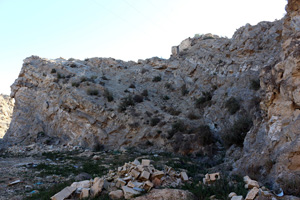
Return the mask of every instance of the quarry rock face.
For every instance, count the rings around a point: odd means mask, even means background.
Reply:
[[[100,146],[111,149],[129,146],[142,146],[143,148],[169,150],[181,153],[206,152],[212,148],[222,146],[218,141],[225,131],[230,132],[228,127],[232,126],[241,118],[247,118],[248,126],[244,134],[261,118],[259,108],[259,88],[253,88],[252,83],[257,82],[261,68],[270,65],[275,65],[280,53],[280,43],[282,27],[282,20],[273,22],[262,22],[255,26],[248,25],[237,30],[232,39],[222,38],[209,34],[184,41],[181,45],[179,53],[166,60],[157,58],[126,62],[109,58],[93,58],[82,60],[71,59],[67,60],[62,58],[50,60],[33,56],[25,59],[23,66],[18,78],[12,86],[11,97],[15,99],[15,109],[11,125],[5,137],[6,142],[29,144],[40,141],[47,143],[79,145],[86,147],[93,147]]]
[[[13,98],[12,100],[8,95],[0,95],[0,138],[2,138],[5,134],[9,126],[12,116],[14,104]]]
[[[261,107],[265,112],[265,116],[261,125],[256,127],[256,130],[247,135],[244,144],[242,159],[236,164],[238,168],[247,170],[260,175],[262,174],[276,180],[285,190],[288,186],[289,180],[296,180],[300,178],[300,106],[299,102],[300,94],[300,48],[299,44],[300,32],[300,2],[290,0],[286,8],[287,14],[283,19],[282,42],[282,51],[280,55],[281,60],[275,65],[268,65],[262,68],[260,75],[260,81],[263,91],[263,99],[261,103]]]
[[[248,175],[256,180],[273,181],[282,186],[291,177],[299,176],[300,164],[300,71],[300,52],[299,42],[300,34],[300,2],[290,0],[286,8],[287,14],[283,19],[273,22],[262,22],[254,26],[249,24],[238,29],[231,39],[223,38],[210,34],[189,38],[171,49],[172,53],[170,59],[152,58],[135,62],[131,61],[127,62],[110,58],[93,58],[82,60],[62,58],[51,60],[33,56],[26,58],[19,76],[11,87],[11,97],[15,99],[15,106],[11,125],[4,138],[7,143],[13,144],[20,143],[28,145],[37,142],[49,144],[77,145],[90,148],[121,149],[125,147],[135,146],[151,150],[155,149],[171,151],[184,154],[215,154],[225,146],[229,148],[225,159],[233,165],[233,171],[242,173],[246,171]]]

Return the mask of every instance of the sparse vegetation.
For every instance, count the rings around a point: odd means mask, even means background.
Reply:
[[[212,99],[212,95],[211,92],[202,92],[202,96],[200,98],[196,99],[195,103],[195,107],[197,108],[201,108],[206,106],[207,104],[208,106],[208,102]]]
[[[200,118],[200,117],[192,112],[189,112],[187,115],[187,117],[191,120],[195,120]]]
[[[178,116],[181,112],[182,111],[177,110],[173,107],[170,107],[166,109],[166,113],[167,112],[172,115],[174,116]]]
[[[143,96],[139,95],[135,95],[133,98],[134,102],[139,103],[143,102]]]
[[[233,125],[232,127],[225,131],[224,135],[222,137],[224,143],[226,147],[230,147],[231,145],[235,144],[238,146],[243,146],[244,139],[248,131],[249,131],[253,124],[252,120],[248,117],[242,117],[236,121]]]
[[[147,89],[143,90],[142,95],[142,96],[147,97],[148,95],[148,90]]]
[[[183,86],[182,84],[181,91],[182,96],[184,96],[188,94],[189,92],[189,91],[186,86],[186,84],[184,84]]]
[[[100,92],[96,89],[90,88],[87,90],[87,94],[93,96],[97,96],[99,93]]]
[[[129,88],[136,88],[134,84],[130,84]]]
[[[234,97],[232,97],[226,101],[225,106],[231,115],[235,114],[240,108],[240,106],[239,101]]]
[[[57,77],[58,79],[62,79],[66,77],[62,74],[57,72]]]
[[[108,89],[105,89],[104,92],[104,97],[106,97],[109,103],[110,102],[114,100],[113,95]]]
[[[166,95],[161,98],[164,100],[169,100],[170,98],[170,97]]]
[[[79,87],[80,83],[78,82],[72,82],[72,86],[75,87]]]
[[[157,117],[153,117],[155,118],[151,118],[150,123],[151,126],[155,126],[159,123],[161,119]]]
[[[168,137],[166,138],[171,139],[174,135],[175,133],[180,132],[184,132],[186,129],[186,125],[181,121],[176,121],[176,122],[172,124],[172,128],[171,129],[168,133]]]
[[[152,82],[160,82],[162,80],[160,76],[155,76],[152,80]]]
[[[56,69],[53,68],[51,71],[51,73],[56,73]]]
[[[131,95],[130,95],[126,97],[121,100],[121,102],[118,107],[118,111],[120,112],[124,112],[127,108],[129,106],[134,106],[135,104],[133,99]]]
[[[260,89],[260,80],[258,79],[252,79],[250,85],[250,89],[251,89],[256,91]]]
[[[300,176],[298,175],[299,176],[295,175],[297,176],[293,176],[293,178],[281,178],[280,180],[281,186],[285,194],[290,195],[298,196],[299,198],[300,194]]]

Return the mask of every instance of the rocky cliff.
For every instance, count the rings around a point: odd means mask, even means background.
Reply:
[[[300,34],[300,2],[295,0],[289,0],[288,4],[286,7],[287,14],[283,19],[282,42],[282,51],[280,55],[280,62],[275,65],[269,65],[262,68],[260,75],[260,81],[263,91],[263,100],[260,107],[265,111],[265,116],[260,126],[256,127],[257,131],[253,131],[247,135],[244,143],[243,156],[236,167],[248,170],[249,172],[271,176],[271,179],[274,179],[286,189],[292,186],[287,184],[288,180],[300,180],[300,88],[300,48],[299,44]]]
[[[208,34],[184,40],[179,46],[172,47],[171,59],[152,58],[144,60],[126,62],[109,58],[93,58],[82,60],[62,58],[51,60],[33,56],[25,59],[21,72],[12,87],[11,97],[15,99],[15,108],[11,125],[5,137],[6,142],[29,144],[36,142],[42,142],[48,144],[79,145],[83,147],[117,149],[121,147],[136,146],[145,149],[154,149],[172,151],[185,154],[210,155],[219,156],[218,152],[224,151],[224,147],[228,149],[225,161],[233,164],[233,171],[246,171],[259,179],[267,177],[266,181],[276,179],[279,184],[281,180],[299,172],[300,163],[299,130],[300,97],[299,83],[299,36],[300,25],[299,2],[290,0],[287,6],[287,15],[281,20],[273,22],[262,22],[254,26],[248,24],[238,29],[231,39]]]
[[[0,95],[0,138],[2,138],[5,134],[8,128],[12,117],[14,101],[7,95]]]

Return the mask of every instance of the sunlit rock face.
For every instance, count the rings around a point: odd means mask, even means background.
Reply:
[[[269,177],[272,180],[276,179],[281,186],[287,185],[288,180],[300,179],[300,107],[300,17],[300,1],[289,0],[286,9],[287,13],[283,20],[283,25],[281,45],[282,49],[280,56],[280,61],[275,65],[270,65],[263,67],[260,73],[260,79],[263,92],[263,99],[261,103],[261,108],[265,111],[265,116],[261,126],[256,127],[256,132],[253,131],[248,134],[244,143],[243,156],[237,163],[237,168],[246,170],[255,173],[260,176],[262,174]]]
[[[0,138],[2,138],[5,134],[9,126],[12,117],[14,102],[13,104],[13,99],[12,99],[7,95],[0,95]]]
[[[172,55],[170,59],[151,58],[144,60],[126,62],[109,58],[92,58],[83,60],[71,59],[67,60],[62,58],[50,60],[33,56],[26,58],[19,76],[11,87],[11,97],[15,99],[15,108],[11,125],[5,137],[6,141],[11,144],[16,143],[28,144],[41,141],[45,143],[80,145],[85,147],[102,146],[113,149],[119,148],[123,146],[138,146],[145,149],[162,149],[186,154],[193,153],[209,154],[222,147],[222,135],[240,119],[246,117],[254,126],[261,121],[262,117],[259,107],[260,89],[252,87],[252,83],[259,80],[259,73],[265,66],[273,66],[279,61],[281,46],[282,20],[273,22],[262,22],[255,26],[247,25],[238,29],[232,39],[223,38],[210,34],[184,40],[178,47],[178,52]],[[238,109],[233,112],[225,104],[230,99],[234,99],[233,103],[238,105]]]

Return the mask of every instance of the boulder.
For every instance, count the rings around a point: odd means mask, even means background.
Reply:
[[[117,191],[112,191],[109,193],[109,197],[114,200],[121,199],[124,197],[123,192],[122,190],[115,190]]]
[[[194,195],[190,192],[185,190],[173,189],[153,189],[148,193],[142,196],[137,197],[132,200],[163,200],[190,200],[195,199]]]
[[[53,196],[52,195],[51,200],[64,200],[73,194],[73,192],[78,188],[74,187],[70,187],[71,186],[64,188],[64,189]]]
[[[259,191],[259,189],[255,187],[253,188],[248,192],[246,197],[245,200],[254,200],[257,195]]]
[[[93,184],[90,190],[91,195],[93,198],[98,196],[102,191],[103,186],[104,184],[104,180],[98,177],[97,176],[94,180]]]

